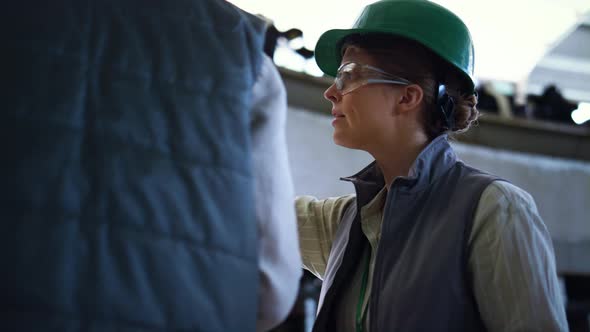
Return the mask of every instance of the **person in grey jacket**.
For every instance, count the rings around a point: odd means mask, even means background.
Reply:
[[[460,161],[448,141],[448,134],[467,130],[478,117],[473,77],[474,51],[469,30],[456,15],[443,7],[425,0],[380,0],[366,7],[352,29],[329,30],[320,37],[315,50],[317,64],[326,74],[336,78],[323,95],[331,102],[335,143],[348,148],[365,150],[376,160],[354,176],[343,178],[354,185],[356,194],[320,200],[308,195],[296,198],[300,243],[304,267],[323,280],[314,331],[427,331],[431,332],[490,331],[567,331],[568,327],[558,281],[551,239],[531,196],[523,190],[495,176],[469,166]]]
[[[3,42],[0,137],[3,165],[0,175],[0,259],[3,267],[0,276],[0,331],[265,331],[280,323],[288,315],[297,295],[301,270],[284,134],[286,106],[285,91],[275,66],[263,53],[265,23],[223,0],[153,1],[119,0],[51,0],[13,1],[0,12],[0,20],[8,27]]]

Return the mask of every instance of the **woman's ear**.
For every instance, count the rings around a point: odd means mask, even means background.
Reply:
[[[404,86],[401,90],[402,95],[398,103],[398,107],[400,111],[405,112],[410,111],[415,109],[419,109],[420,106],[424,97],[424,93],[422,88],[416,84],[409,84],[411,85]]]

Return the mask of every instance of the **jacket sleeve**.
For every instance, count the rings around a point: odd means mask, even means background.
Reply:
[[[469,264],[473,279],[474,294],[485,325],[490,332],[548,331],[546,332],[568,331],[563,298],[556,271],[554,252],[550,235],[537,210],[534,200],[527,192],[507,182],[495,181],[483,192],[479,202],[470,239],[471,250]]]
[[[271,59],[265,56],[261,70],[253,89],[253,105],[251,123],[253,161],[256,189],[255,197],[259,234],[259,267],[260,275],[259,306],[257,324],[257,331],[265,331],[277,325],[286,318],[292,308],[297,297],[302,270],[298,243],[294,208],[292,204],[294,192],[287,155],[285,132],[287,106],[285,89],[278,72]]]
[[[317,277],[323,280],[324,275],[334,236],[344,212],[350,203],[355,199],[355,195],[345,195],[347,196],[335,197],[319,200],[311,196],[303,196],[297,197],[295,201],[297,216],[297,222],[302,259],[304,268],[308,270]]]

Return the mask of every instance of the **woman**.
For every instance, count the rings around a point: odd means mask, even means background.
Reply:
[[[443,7],[424,0],[382,0],[366,7],[352,30],[329,30],[321,36],[316,47],[316,61],[323,72],[337,78],[324,95],[332,104],[335,144],[369,152],[376,161],[354,176],[343,179],[354,183],[356,194],[323,200],[305,196],[296,200],[302,257],[306,268],[323,280],[315,331],[566,331],[567,324],[557,278],[551,240],[530,195],[514,185],[459,162],[447,140],[447,133],[466,131],[478,116],[473,78],[473,49],[469,31],[460,19]]]

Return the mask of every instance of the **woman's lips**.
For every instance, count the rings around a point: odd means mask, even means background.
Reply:
[[[339,118],[344,117],[344,114],[341,112],[335,110],[331,110],[333,111],[331,112],[334,118]]]
[[[344,118],[345,117],[343,113],[333,110],[332,111],[333,119],[332,123],[333,127],[337,121]]]

